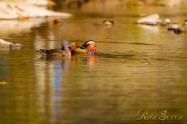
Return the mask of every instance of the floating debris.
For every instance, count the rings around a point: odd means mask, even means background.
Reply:
[[[9,83],[5,81],[0,81],[0,85],[7,85]]]
[[[54,24],[60,24],[61,22],[61,20],[57,19],[55,19],[51,21],[53,25]]]
[[[114,21],[112,20],[104,20],[103,23],[104,26],[108,27],[112,27],[114,25]]]

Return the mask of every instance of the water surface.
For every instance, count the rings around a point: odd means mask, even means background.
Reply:
[[[187,92],[186,90],[187,86],[187,43],[186,34],[176,35],[166,30],[166,27],[159,27],[140,26],[133,23],[139,18],[139,13],[147,12],[145,8],[129,9],[132,11],[124,11],[125,8],[119,9],[122,11],[110,13],[105,10],[112,10],[111,8],[102,10],[92,7],[88,4],[85,8],[71,12],[75,14],[74,18],[66,19],[59,18],[63,23],[55,25],[50,21],[53,19],[39,19],[19,21],[6,21],[6,24],[12,25],[10,29],[15,29],[10,31],[3,23],[5,22],[0,21],[1,31],[0,35],[2,39],[9,41],[22,43],[25,47],[15,50],[0,50],[0,81],[4,81],[9,82],[5,85],[0,85],[0,124],[85,124],[115,124],[138,123],[162,123],[158,120],[154,121],[137,121],[135,117],[140,109],[150,110],[154,114],[160,114],[163,110],[167,110],[169,114],[184,115],[183,119],[179,121],[165,121],[164,123],[177,123],[186,124]],[[98,48],[96,56],[80,55],[76,55],[69,58],[52,58],[46,59],[41,57],[35,50],[42,48],[56,48],[60,46],[60,41],[64,39],[77,42],[81,45],[86,41],[92,39],[96,41]],[[148,8],[150,13],[156,12],[160,13],[163,18],[168,17],[176,21],[181,22],[185,19],[186,12],[176,8],[175,17],[170,11],[164,12],[164,8],[159,8],[156,10],[152,8]],[[114,27],[109,28],[101,25],[102,21],[107,19],[111,19],[115,21]],[[26,29],[23,24],[27,25]],[[34,20],[35,24],[31,24]]]

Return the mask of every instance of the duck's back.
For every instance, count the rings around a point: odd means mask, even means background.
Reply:
[[[39,51],[42,55],[49,56],[67,56],[68,54],[68,52],[64,50],[58,49],[52,49],[48,50],[44,49],[40,49],[40,51]]]

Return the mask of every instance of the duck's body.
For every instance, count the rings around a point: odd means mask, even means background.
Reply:
[[[80,47],[77,48],[71,52],[74,54],[87,54],[87,50],[83,48],[78,48]]]
[[[61,48],[57,49],[48,49],[50,50],[45,49],[41,49],[38,51],[36,52],[40,52],[43,56],[62,56],[62,57],[66,56],[70,56],[71,54],[71,52],[69,48],[69,42],[65,40],[63,41],[62,42]]]
[[[67,51],[60,49],[50,49],[48,50],[44,49],[40,49],[39,51],[42,55],[47,56],[67,56],[69,54],[68,51]]]
[[[96,54],[96,51],[90,52],[92,51],[86,50],[88,49],[81,47],[79,47],[72,51],[73,54]]]
[[[71,47],[70,47],[72,54],[96,54],[96,49],[97,47],[94,41],[92,40],[90,40],[88,41],[81,46],[78,46],[78,45],[75,47],[74,48],[75,43],[73,44],[72,42],[73,46],[72,44],[73,48]]]

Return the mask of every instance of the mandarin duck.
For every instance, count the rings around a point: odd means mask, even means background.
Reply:
[[[76,43],[72,43],[69,48],[70,48],[71,53],[74,54],[96,54],[96,50],[97,46],[95,42],[96,41],[90,40],[86,42],[81,46],[77,46],[79,45]]]
[[[66,56],[70,56],[71,54],[71,52],[69,48],[69,42],[67,40],[63,40],[65,41],[62,41],[61,46],[61,48],[57,49],[48,49],[50,50],[45,49],[41,49],[35,52],[39,52],[44,56],[62,56],[62,57]]]

